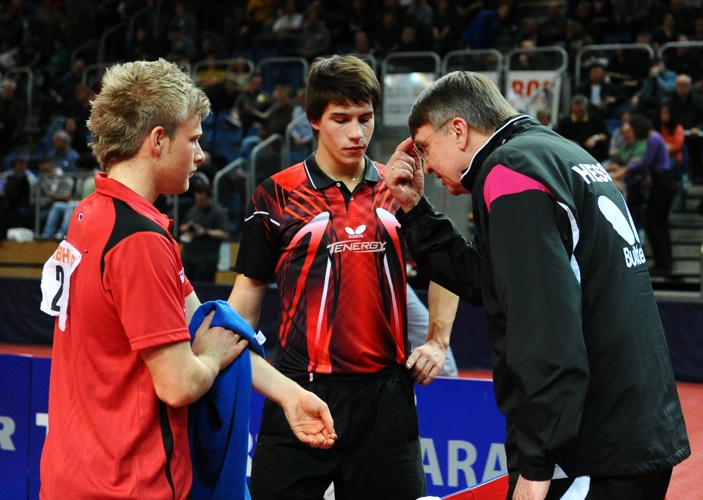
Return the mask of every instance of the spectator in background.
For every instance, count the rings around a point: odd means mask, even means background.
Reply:
[[[697,184],[703,183],[703,136],[701,132],[703,125],[703,97],[693,90],[691,77],[685,74],[681,74],[675,77],[675,90],[668,101],[670,112],[678,118],[686,133],[685,143],[688,149],[690,177]]]
[[[536,113],[536,118],[539,122],[541,124],[549,128],[553,128],[552,119],[552,112],[551,108],[547,107],[543,107],[538,109]]]
[[[4,3],[2,11],[0,13],[0,26],[4,38],[13,46],[17,45],[21,42],[25,21],[31,14],[22,0],[16,0]]]
[[[567,18],[564,12],[562,12],[562,2],[554,0],[547,3],[547,13],[539,24],[539,29],[538,46],[546,46],[555,45],[564,47],[567,25]]]
[[[272,104],[272,100],[268,93],[262,90],[262,77],[258,74],[253,74],[247,82],[245,91],[238,94],[235,99],[233,107],[228,118],[228,123],[234,126],[241,127],[243,136],[247,137],[251,133],[258,133],[263,121],[261,114],[268,110]]]
[[[181,0],[177,0],[174,5],[172,14],[168,21],[168,25],[170,29],[176,28],[183,36],[189,38],[196,46],[200,39],[200,28],[197,19],[190,10],[189,5],[186,1]]]
[[[460,17],[457,14],[456,6],[453,0],[438,0],[431,28],[433,40],[432,49],[442,57],[452,50],[458,50],[461,31]]]
[[[353,40],[356,33],[361,32],[369,33],[373,31],[374,24],[373,19],[369,13],[372,12],[370,5],[370,0],[351,0],[345,3],[345,14],[347,21],[346,27],[343,32],[346,39]]]
[[[39,96],[39,120],[44,126],[48,125],[52,117],[59,116],[65,116],[75,100],[75,88],[82,83],[83,74],[86,69],[86,60],[80,57],[76,57],[71,65],[70,69],[62,73],[56,75],[52,82],[51,87],[47,93]]]
[[[411,0],[406,8],[405,19],[406,17],[406,24],[414,27],[417,33],[417,38],[422,46],[422,50],[427,50],[427,48],[432,42],[432,27],[434,19],[434,7],[426,0]]]
[[[373,56],[373,50],[367,33],[363,31],[357,31],[354,35],[353,39],[353,43],[351,52],[361,56],[365,55],[369,55]]]
[[[51,36],[51,40],[52,50],[50,54],[42,76],[44,81],[39,86],[44,92],[50,88],[56,81],[59,75],[63,75],[70,68],[71,54],[69,48],[66,43],[65,36],[57,33]]]
[[[500,48],[501,38],[505,31],[509,29],[508,23],[511,12],[511,6],[509,2],[505,1],[500,1],[495,9],[485,9],[481,11],[463,31],[461,37],[460,44],[462,48],[467,49],[480,50],[485,49]]]
[[[660,107],[658,112],[652,121],[652,128],[660,134],[665,142],[670,161],[672,171],[676,174],[682,174],[685,170],[683,150],[684,149],[685,133],[684,128],[676,116],[672,114],[669,103],[663,103]]]
[[[80,155],[89,152],[87,129],[85,126],[79,127],[76,118],[72,116],[67,116],[63,124],[63,129],[70,137],[70,144],[71,148],[77,151]]]
[[[382,23],[386,13],[391,13],[400,24],[404,24],[406,21],[406,15],[408,0],[382,0],[382,2],[373,2],[370,6],[372,7],[375,18],[375,25],[378,25]]]
[[[631,161],[640,159],[644,155],[646,148],[645,140],[638,140],[635,136],[634,130],[628,120],[624,121],[619,129],[622,142],[616,152],[613,152],[609,160],[603,164],[618,188],[623,194],[627,202],[629,211],[638,230],[644,230],[643,211],[650,185],[650,179],[642,175],[627,175],[627,166]]]
[[[612,81],[616,82],[621,86],[625,98],[629,100],[637,92],[641,89],[642,83],[648,76],[649,72],[650,58],[650,54],[645,48],[635,49],[626,49],[620,44],[625,43],[621,38],[618,44],[610,54],[609,62],[607,68]],[[644,46],[648,45],[651,37],[647,32],[637,33],[635,42]]]
[[[35,33],[35,29],[31,23],[25,21],[23,24],[22,40],[17,49],[14,60],[14,68],[27,68],[32,71],[44,65],[46,60],[40,37]]]
[[[666,14],[671,15],[673,22],[673,28],[677,33],[688,34],[692,34],[694,30],[694,21],[701,13],[701,2],[696,0],[692,1],[684,0],[669,0],[665,10]]]
[[[24,100],[16,97],[16,91],[17,83],[14,79],[6,78],[2,82],[2,94],[0,97],[0,160],[6,156],[20,140],[24,133],[25,128],[27,108]]]
[[[222,36],[223,42],[232,56],[241,56],[243,51],[251,50],[253,43],[255,30],[247,15],[246,7],[237,3],[229,4],[229,9],[224,20],[222,32]]]
[[[694,21],[693,28],[693,32],[690,37],[690,41],[703,41],[703,15],[697,15]]]
[[[519,49],[523,49],[517,53],[517,57],[514,66],[511,64],[511,70],[524,71],[528,71],[543,70],[552,66],[550,59],[544,52],[534,51],[535,46],[533,40],[529,38],[524,38],[519,43]]]
[[[195,204],[188,210],[183,223],[179,226],[180,240],[183,244],[181,254],[185,273],[191,281],[214,283],[216,279],[216,275],[220,252],[221,243],[229,238],[227,214],[223,208],[214,202],[212,189],[210,185],[203,181],[195,181],[194,189]]]
[[[420,40],[416,26],[412,25],[405,25],[401,33],[400,42],[396,48],[396,52],[410,52],[421,51],[426,45]]]
[[[75,181],[73,177],[64,173],[51,156],[47,156],[39,159],[38,164],[38,170],[39,174],[38,183],[38,194],[34,202],[38,205],[39,221],[40,231],[44,226],[48,215],[52,205],[55,201],[60,201],[65,202],[70,200],[73,196]]]
[[[678,31],[676,30],[674,18],[671,13],[667,12],[663,16],[652,34],[651,45],[655,52],[657,52],[661,46],[667,43],[675,41],[678,35]]]
[[[622,129],[622,125],[628,122],[632,115],[632,112],[630,108],[626,108],[621,111],[619,118],[620,122],[620,126],[614,129],[609,140],[609,148],[608,153],[609,161],[613,161],[619,154],[626,142],[623,137]]]
[[[591,18],[589,26],[589,32],[592,33],[595,42],[599,44],[606,43],[606,36],[613,32],[613,8],[610,0],[594,0],[592,3],[592,7]]]
[[[200,65],[198,70],[195,75],[195,83],[204,90],[210,101],[214,113],[217,113],[228,106],[231,101],[231,97],[226,88],[226,77],[227,69],[224,65],[216,63],[220,58],[219,53],[215,52],[209,52],[205,57],[204,64]]]
[[[581,94],[576,94],[572,98],[569,112],[559,120],[555,129],[557,133],[577,144],[599,161],[605,161],[608,156],[608,145],[609,137],[605,123],[598,111],[591,107],[588,98]]]
[[[665,141],[659,133],[653,130],[650,122],[647,118],[640,115],[633,115],[630,122],[635,134],[636,139],[646,141],[646,147],[645,152],[641,159],[630,162],[627,167],[628,174],[646,172],[651,176],[651,186],[644,214],[644,228],[652,250],[654,263],[650,268],[651,275],[667,275],[671,273],[673,265],[669,220],[672,205],[676,190],[675,180],[671,167]]]
[[[32,192],[33,186],[37,179],[28,169],[28,162],[25,156],[16,156],[10,162],[10,171],[3,173],[0,177],[3,186],[0,190],[0,240],[6,239],[7,229],[17,227],[21,227],[33,229],[35,214],[32,202]]]
[[[99,166],[94,156],[91,152],[87,152],[79,157],[76,162],[77,170],[72,195],[64,199],[58,199],[53,202],[47,216],[45,225],[41,235],[43,239],[54,239],[61,240],[66,235],[73,211],[79,202],[95,191],[95,175],[99,170]]]
[[[254,69],[253,62],[241,56],[238,56],[230,63],[225,74],[225,86],[230,97],[230,102],[234,102],[239,93],[246,91],[247,83],[251,77]]]
[[[536,47],[539,42],[539,25],[535,17],[523,17],[521,20],[521,41],[529,40],[532,47]]]
[[[591,61],[588,66],[588,79],[580,84],[576,92],[587,96],[592,106],[596,108],[604,119],[613,118],[617,113],[617,108],[622,99],[623,95],[621,88],[606,77],[606,67],[607,61],[596,58]]]
[[[179,26],[177,24],[169,26],[168,30],[167,47],[165,59],[175,63],[181,64],[185,62],[189,64],[194,62],[194,57],[197,52],[196,43],[190,36],[183,32]]]
[[[134,33],[130,38],[127,45],[127,52],[126,52],[128,60],[153,60],[157,53],[157,48],[152,38],[151,32],[147,26],[143,25],[138,25],[135,29]]]
[[[298,38],[297,45],[297,55],[311,61],[317,57],[330,53],[332,46],[332,36],[321,17],[317,9],[308,9],[303,26]]]
[[[292,53],[291,47],[295,47],[298,45],[300,34],[304,27],[305,17],[299,9],[297,0],[285,0],[284,6],[278,8],[276,19],[269,31],[266,31],[257,35],[255,42],[257,46],[273,47],[277,49],[280,54]]]
[[[224,47],[221,42],[220,35],[209,30],[202,33],[198,47],[194,55],[194,63],[197,64],[207,59],[211,60],[223,59]]]
[[[377,58],[383,58],[396,50],[401,41],[401,37],[403,29],[403,25],[393,12],[389,11],[382,14],[382,22],[377,25],[373,33],[372,46],[372,53]]]
[[[568,68],[573,69],[576,63],[576,58],[583,47],[593,45],[594,41],[590,35],[585,29],[581,23],[575,22],[571,22],[567,26],[563,45],[568,55]]]
[[[684,34],[679,34],[675,42],[683,44],[673,49],[667,49],[664,53],[666,67],[678,75],[683,74],[689,75],[693,81],[699,81],[703,76],[703,62],[702,60],[703,52],[700,47],[696,48],[686,46],[685,44],[690,41],[688,35]]]
[[[567,15],[569,22],[574,23],[572,22],[580,23],[588,33],[596,39],[596,33],[591,29],[592,15],[592,2],[588,0],[579,0],[575,2],[568,2],[569,7],[567,11]]]
[[[280,4],[279,0],[248,0],[246,10],[253,35],[257,35],[269,29],[275,21],[277,10]]]
[[[79,134],[86,137],[89,135],[86,124],[90,113],[90,104],[95,95],[94,91],[86,84],[80,83],[73,89],[73,98],[66,102],[64,114],[67,118],[73,118]]]
[[[669,98],[674,89],[676,78],[676,74],[672,71],[666,68],[664,61],[660,57],[655,57],[650,61],[648,77],[644,80],[640,89],[631,99],[631,104],[635,112],[647,117],[653,117],[658,109],[660,104]]]
[[[651,32],[654,26],[651,20],[650,12],[655,0],[612,0],[613,10],[614,31],[621,33],[636,33],[646,31]]]
[[[306,89],[302,86],[296,93],[296,103],[292,115],[292,121],[293,125],[290,132],[291,144],[291,156],[290,163],[294,164],[304,160],[312,151],[313,139],[313,129],[307,117],[305,109],[305,101]]]
[[[266,111],[253,111],[261,122],[261,126],[258,130],[258,135],[249,135],[243,139],[241,147],[244,158],[248,160],[252,149],[261,141],[274,134],[285,135],[287,125],[291,122],[293,114],[294,106],[292,101],[293,95],[293,90],[288,84],[279,84],[274,88],[273,95],[274,102]]]
[[[80,155],[71,145],[71,137],[66,130],[61,129],[54,132],[52,137],[53,145],[53,149],[46,154],[63,173],[72,173],[77,171],[76,165],[76,161]]]

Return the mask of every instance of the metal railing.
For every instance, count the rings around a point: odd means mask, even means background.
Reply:
[[[260,142],[252,149],[247,171],[246,186],[246,199],[249,200],[253,194],[257,184],[257,175],[261,160],[259,152],[261,152],[270,146],[273,147],[274,143],[279,142],[282,147],[283,142],[283,138],[281,134],[273,134]],[[279,171],[280,169],[280,162],[279,164]]]
[[[293,147],[292,140],[292,130],[299,124],[308,120],[307,115],[303,113],[294,119],[287,125],[285,135],[281,161],[283,169],[292,164],[291,157],[291,151]],[[313,136],[311,149],[315,149],[315,144],[316,142]]]
[[[256,64],[256,72],[262,76],[262,87],[268,91],[272,91],[276,84],[281,83],[287,83],[295,90],[305,85],[309,68],[309,63],[305,58],[293,56],[286,56],[282,57],[266,57],[259,60]]]
[[[32,130],[33,106],[34,80],[34,74],[30,67],[16,67],[10,68],[6,71],[5,77],[13,79],[19,84],[23,76],[26,79],[25,83],[26,115],[23,133]],[[20,78],[15,78],[15,75],[21,75]]]
[[[100,39],[98,50],[98,63],[104,63],[110,61],[106,61],[107,53],[107,49],[108,39],[116,33],[121,30],[125,30],[126,32],[127,23],[123,21],[116,24],[109,28],[105,30]],[[124,37],[126,40],[126,35]]]
[[[454,71],[471,71],[481,73],[490,78],[501,89],[503,89],[504,56],[501,52],[495,49],[482,49],[469,51],[463,50],[456,50],[446,53],[441,62],[441,74],[444,75]]]
[[[655,56],[654,50],[649,44],[639,43],[627,43],[625,44],[611,44],[587,45],[578,50],[575,59],[574,70],[574,84],[578,86],[581,82],[581,77],[582,61],[587,54],[602,54],[618,50],[633,51],[646,51],[651,61]]]

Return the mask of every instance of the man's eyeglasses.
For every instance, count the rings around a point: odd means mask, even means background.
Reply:
[[[424,164],[427,158],[427,153],[424,148],[426,147],[429,141],[433,136],[436,133],[446,125],[452,119],[450,118],[443,122],[424,140],[422,144],[418,145],[414,145],[414,150],[417,156],[420,161],[420,166],[424,171]]]

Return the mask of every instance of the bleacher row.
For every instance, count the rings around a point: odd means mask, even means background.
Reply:
[[[592,59],[611,57],[616,51],[644,55],[649,59],[665,57],[669,52],[680,47],[702,49],[703,42],[673,42],[662,45],[656,52],[650,45],[634,43],[622,44],[588,45],[578,50],[572,62],[569,55],[561,46],[512,49],[507,54],[493,49],[467,51],[463,50],[452,51],[441,57],[432,51],[391,53],[380,61],[371,55],[362,55],[376,71],[383,86],[383,102],[377,113],[376,137],[384,136],[384,129],[405,129],[404,119],[415,96],[431,81],[451,71],[460,70],[478,71],[493,79],[517,110],[534,115],[543,107],[552,110],[552,123],[556,122],[560,110],[567,110],[572,91],[581,82],[583,70]],[[304,158],[312,149],[293,151],[291,146],[290,125],[285,136],[275,135],[255,148],[249,157],[242,157],[240,149],[243,134],[228,122],[229,108],[215,110],[203,125],[202,148],[223,160],[224,166],[208,179],[213,183],[216,200],[233,214],[240,213],[241,206],[266,174]],[[182,67],[196,79],[201,72],[214,68],[225,73],[225,79],[246,68],[247,76],[256,73],[262,76],[264,90],[270,92],[277,83],[289,84],[294,90],[304,86],[309,63],[305,58],[288,56],[284,57],[265,57],[256,61],[244,58],[205,60],[191,66],[185,61]],[[82,80],[87,84],[94,83],[109,63],[96,63],[85,67]],[[231,190],[237,175],[246,172],[245,190],[241,195]],[[24,145],[19,154],[35,153],[37,145],[46,142],[46,134],[43,140]],[[179,203],[168,202],[175,209],[171,214],[177,222]],[[608,119],[608,126],[611,131],[618,126],[617,119]],[[32,91],[27,91],[28,110],[32,109]],[[260,158],[263,152],[275,152],[274,157]],[[238,221],[231,220],[232,227],[236,228]],[[31,86],[32,78],[28,74],[27,83]],[[15,68],[17,72],[26,74],[22,68]],[[378,159],[384,161],[383,153]]]
[[[468,70],[481,72],[493,78],[505,94],[520,111],[535,113],[537,107],[546,105],[555,111],[552,118],[555,122],[559,112],[570,99],[572,89],[582,81],[582,74],[589,61],[598,58],[611,59],[617,51],[629,54],[644,53],[650,60],[656,57],[665,58],[670,52],[682,47],[688,49],[703,49],[703,42],[669,42],[654,50],[650,44],[638,43],[587,45],[579,49],[571,61],[568,52],[560,46],[525,48],[515,48],[506,53],[493,49],[450,51],[442,57],[432,51],[392,53],[382,59],[376,59],[372,54],[361,54],[378,73],[383,85],[387,86],[386,76],[390,77],[399,73],[431,73],[435,78],[455,70]],[[210,68],[225,72],[225,81],[234,77],[244,65],[246,74],[259,73],[263,79],[263,89],[270,93],[277,83],[289,84],[295,91],[304,85],[309,63],[304,57],[274,55],[253,60],[244,57],[200,61],[194,64],[183,60],[179,64],[196,79],[200,73]],[[27,119],[26,142],[19,147],[31,150],[37,133],[45,133],[42,124],[37,124],[36,107],[39,90],[35,84],[39,79],[30,68],[17,67],[6,70],[5,77],[20,81],[19,93],[26,101]],[[96,62],[85,66],[82,78],[83,83],[93,88],[97,87],[101,74],[113,62]],[[542,78],[525,86],[522,80],[511,75],[528,71],[537,74]],[[549,92],[550,87],[556,89],[558,93]]]

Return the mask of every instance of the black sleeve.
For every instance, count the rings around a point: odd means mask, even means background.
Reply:
[[[464,238],[451,219],[444,214],[438,212],[424,196],[416,207],[407,213],[398,212],[397,217],[401,224],[410,253],[420,270],[428,275],[430,279],[451,291],[475,306],[482,306],[481,283],[481,259],[478,247],[474,242],[469,242]]]

